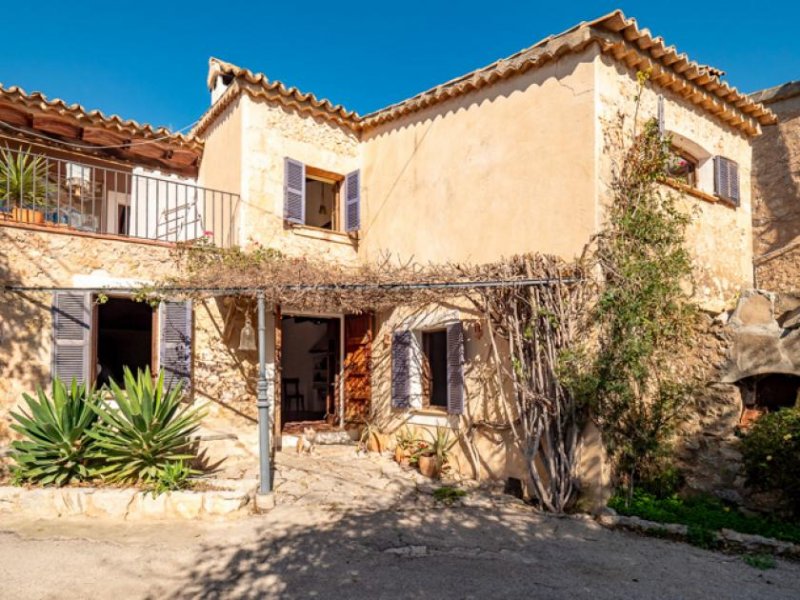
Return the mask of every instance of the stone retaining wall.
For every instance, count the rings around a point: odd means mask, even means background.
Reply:
[[[231,481],[220,480],[213,483],[225,489],[201,491],[182,491],[168,492],[154,497],[151,493],[132,488],[80,488],[76,487],[50,488],[0,487],[0,514],[10,513],[44,519],[71,516],[103,517],[128,520],[195,519],[225,519],[238,518],[254,512],[254,497],[256,482],[249,480]]]

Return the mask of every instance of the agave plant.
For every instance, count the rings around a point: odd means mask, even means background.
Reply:
[[[48,176],[48,166],[45,157],[33,154],[29,151],[12,151],[8,149],[0,150],[0,200],[8,203],[17,204],[22,207],[36,208],[46,205],[46,192],[50,183]]]
[[[85,480],[91,477],[90,459],[91,441],[87,434],[97,420],[97,416],[92,409],[95,395],[94,390],[78,383],[74,379],[69,387],[56,378],[52,385],[50,397],[39,387],[36,398],[23,394],[28,409],[10,413],[16,422],[10,426],[24,438],[12,443],[12,458],[16,464],[14,471],[15,481],[61,486],[75,480]]]
[[[163,370],[157,380],[153,381],[149,368],[134,375],[128,368],[124,368],[124,390],[112,380],[110,386],[113,396],[113,403],[101,398],[93,406],[101,421],[90,433],[95,442],[92,455],[101,464],[94,473],[112,483],[138,483],[150,484],[166,477],[170,466],[181,461],[190,461],[196,457],[196,452],[192,450],[190,436],[198,427],[203,413],[188,406],[181,406],[182,389],[180,385],[165,389]]]

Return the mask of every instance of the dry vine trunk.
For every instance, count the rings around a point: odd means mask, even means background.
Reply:
[[[513,431],[524,452],[534,496],[545,510],[562,513],[574,499],[576,492],[576,454],[580,429],[582,425],[582,414],[574,397],[559,383],[558,372],[562,353],[570,348],[577,335],[585,306],[585,285],[573,266],[568,268],[556,259],[527,255],[504,265],[508,277],[530,276],[537,272],[553,282],[547,285],[511,288],[491,288],[477,292],[476,303],[490,320],[489,335],[501,385],[510,381],[512,391]],[[510,360],[501,360],[497,337],[504,339],[508,346]]]

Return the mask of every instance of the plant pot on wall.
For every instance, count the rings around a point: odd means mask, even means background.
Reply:
[[[27,208],[20,208],[14,207],[12,210],[12,219],[18,222],[42,225],[45,221],[45,216],[43,212],[35,209]]]

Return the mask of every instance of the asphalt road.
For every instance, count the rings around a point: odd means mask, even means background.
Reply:
[[[542,516],[526,509],[505,510],[469,508],[417,510],[380,510],[356,512],[281,505],[267,515],[224,523],[127,523],[82,519],[37,521],[6,517],[0,523],[0,598],[112,598],[117,600],[139,598],[582,598],[656,598],[739,599],[800,598],[800,565],[780,560],[776,569],[761,572],[745,564],[739,557],[701,550],[684,544],[606,530],[591,522]]]

